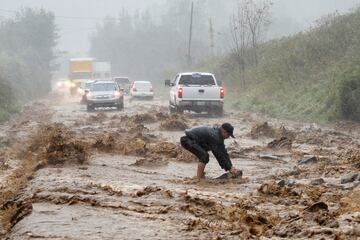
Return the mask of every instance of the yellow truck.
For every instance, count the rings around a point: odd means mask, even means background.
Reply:
[[[93,78],[94,64],[95,59],[93,58],[72,58],[71,60],[70,58],[69,71],[69,77],[71,84],[70,91],[71,95],[75,95],[77,93],[82,82],[85,82],[92,79]]]

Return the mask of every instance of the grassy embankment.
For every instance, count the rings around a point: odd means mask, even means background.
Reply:
[[[241,75],[235,62],[231,55],[215,59],[210,59],[202,65],[203,69],[212,71],[225,80],[228,92],[228,104],[241,110],[261,112],[276,117],[320,122],[344,119],[360,121],[360,8],[348,14],[340,16],[328,16],[318,21],[317,26],[296,35],[266,42],[259,47],[259,58],[258,65],[247,64],[245,71],[245,86],[240,83]]]

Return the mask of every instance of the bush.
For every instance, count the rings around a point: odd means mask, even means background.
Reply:
[[[345,119],[356,121],[360,121],[360,69],[354,69],[356,70],[351,70],[343,74],[339,81],[339,89],[338,87],[339,95],[339,109],[341,116]]]
[[[210,60],[204,64],[210,71],[223,74],[222,78],[229,81],[225,82],[232,93],[228,95],[233,102],[232,106],[247,111],[259,111],[273,116],[299,120],[322,122],[343,119],[360,121],[360,66],[360,27],[360,8],[345,15],[333,14],[320,19],[316,26],[293,36],[277,39],[258,45],[259,55],[258,65],[254,66],[249,65],[242,73],[236,65],[230,54],[217,61]],[[243,77],[246,81],[246,89],[240,87]],[[353,69],[345,73],[344,69]]]
[[[0,21],[0,114],[0,122],[8,119],[11,114],[19,111],[19,105],[31,100],[41,97],[47,94],[50,89],[51,71],[54,70],[52,62],[55,58],[54,52],[54,48],[56,44],[57,32],[53,14],[44,10],[35,10],[27,8],[19,11],[14,18],[3,20]]]
[[[7,120],[9,117],[11,112],[13,112],[15,103],[14,101],[14,97],[12,93],[12,90],[6,82],[0,77],[0,122]]]

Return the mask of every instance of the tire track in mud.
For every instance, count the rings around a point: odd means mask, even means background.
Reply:
[[[72,119],[63,124],[51,123],[41,128],[33,138],[29,148],[33,160],[39,164],[36,174],[28,178],[28,184],[10,203],[20,211],[12,215],[11,226],[17,223],[16,230],[9,235],[10,239],[30,239],[34,237],[89,239],[81,237],[82,233],[93,234],[91,239],[99,239],[103,236],[127,234],[129,239],[136,238],[147,232],[151,239],[166,239],[170,236],[181,239],[295,238],[329,238],[346,239],[360,236],[356,230],[359,226],[359,187],[339,184],[339,177],[352,171],[359,171],[359,153],[356,149],[360,142],[349,133],[316,129],[301,129],[293,127],[290,131],[281,124],[277,127],[268,123],[254,124],[254,119],[249,120],[246,133],[242,133],[239,140],[229,145],[228,150],[236,163],[252,163],[258,170],[259,176],[251,176],[251,172],[246,173],[245,178],[240,180],[218,181],[209,179],[202,181],[186,178],[184,174],[174,175],[173,171],[180,170],[192,175],[193,166],[186,165],[196,161],[176,143],[168,139],[168,132],[174,130],[175,134],[184,128],[202,123],[217,123],[218,119],[190,119],[185,115],[170,116],[161,110],[156,110],[150,105],[141,107],[141,113],[111,113],[83,114],[63,117]],[[64,216],[71,215],[75,220],[63,222],[59,229],[73,231],[67,235],[39,227],[38,232],[31,233],[31,221],[47,222],[58,221],[52,216]],[[74,223],[90,217],[82,213],[86,208],[108,223],[118,227],[117,219],[122,221],[122,226],[117,229],[97,232],[90,230],[100,226],[89,220],[87,227]],[[247,115],[226,115],[240,128],[247,120]],[[142,226],[141,231],[130,233],[125,229],[133,229],[126,221]],[[319,185],[310,184],[311,179],[322,177],[326,182]],[[311,164],[299,164],[310,156],[316,156]],[[280,175],[275,171],[266,171],[269,166],[284,172]],[[149,223],[150,219],[160,225],[161,229]]]

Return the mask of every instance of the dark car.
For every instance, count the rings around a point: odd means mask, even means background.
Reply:
[[[132,84],[129,79],[128,77],[114,77],[113,80],[118,84],[121,89],[125,89],[124,90],[125,93],[129,93],[130,91],[131,86]]]

